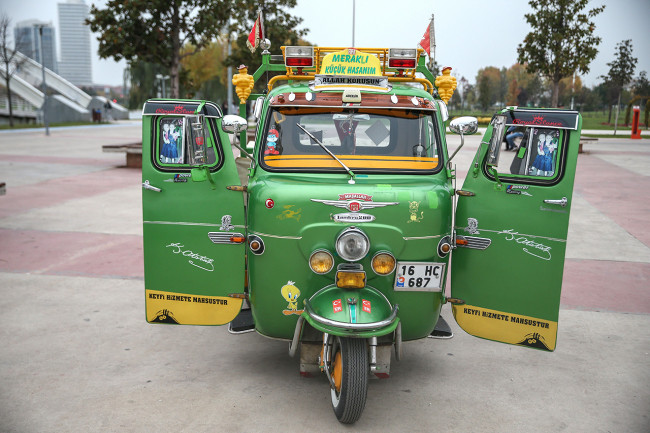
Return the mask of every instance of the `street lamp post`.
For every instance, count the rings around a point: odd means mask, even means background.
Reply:
[[[168,75],[163,76],[162,74],[157,74],[156,77],[160,82],[161,84],[162,93],[161,96],[162,98],[166,98],[166,80],[167,80],[171,77]]]
[[[43,110],[43,116],[45,127],[45,132],[48,137],[49,135],[49,126],[47,114],[47,87],[46,83],[45,74],[44,60],[42,39],[43,37],[43,25],[37,25],[39,32],[39,47],[40,61],[42,69],[42,89],[44,97]]]

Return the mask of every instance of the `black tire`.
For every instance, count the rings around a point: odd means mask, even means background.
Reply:
[[[334,367],[337,352],[340,352],[340,362],[342,362],[340,391],[331,388],[332,407],[339,422],[346,424],[355,423],[361,416],[364,409],[367,396],[368,376],[368,353],[365,339],[335,337],[332,355],[332,371]]]

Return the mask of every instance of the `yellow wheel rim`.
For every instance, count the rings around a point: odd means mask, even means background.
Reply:
[[[342,352],[338,351],[335,356],[332,372],[332,376],[335,386],[336,392],[340,392],[341,387],[342,375],[342,370],[341,353]]]

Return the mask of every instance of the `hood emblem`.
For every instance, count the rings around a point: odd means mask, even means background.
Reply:
[[[351,212],[360,212],[361,210],[374,209],[372,208],[383,207],[393,205],[398,205],[398,202],[374,202],[370,201],[350,200],[329,200],[311,199],[311,201],[323,203],[323,204],[340,208],[346,209]]]

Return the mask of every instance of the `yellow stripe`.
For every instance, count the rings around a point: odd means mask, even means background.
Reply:
[[[530,346],[553,351],[556,345],[557,329],[557,322],[532,317],[509,313],[468,305],[453,305],[452,310],[455,318],[460,327],[468,333],[478,337],[510,344]]]
[[[148,323],[174,323],[186,325],[221,325],[229,323],[239,314],[243,300],[234,298],[214,296],[195,295],[180,293],[145,290],[146,302],[146,315]]]
[[[354,169],[359,168],[405,169],[431,170],[438,166],[438,158],[395,157],[377,157],[357,156],[352,155],[338,158],[349,167]],[[310,156],[289,155],[287,156],[265,156],[265,162],[269,167],[290,168],[339,168],[340,164],[329,156]]]
[[[383,156],[361,155],[336,155],[340,160],[353,159],[382,160],[396,160],[419,161],[425,161],[438,162],[438,157],[416,157],[394,156]],[[265,155],[265,161],[273,160],[292,159],[333,159],[328,155]]]

